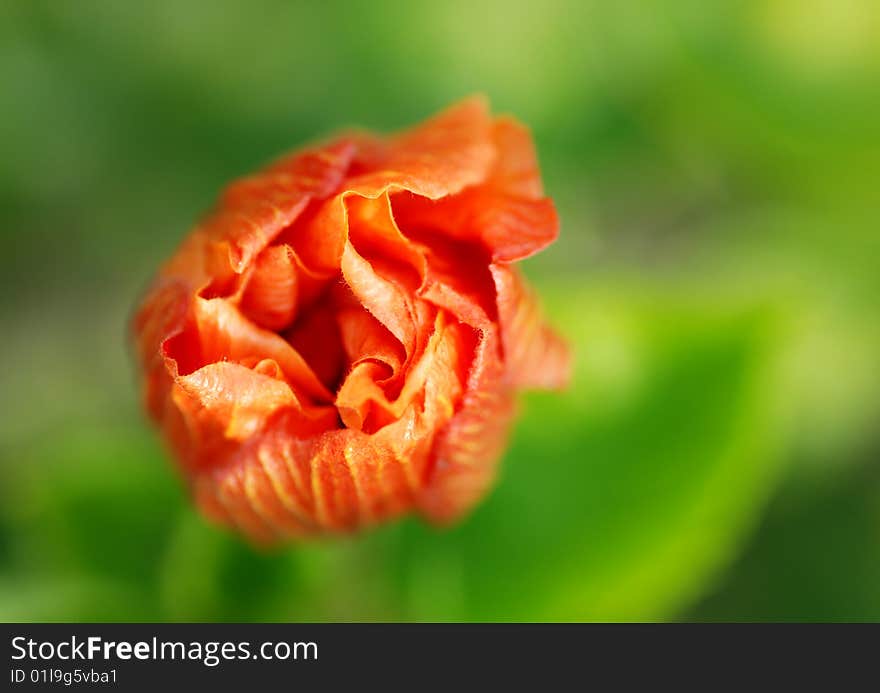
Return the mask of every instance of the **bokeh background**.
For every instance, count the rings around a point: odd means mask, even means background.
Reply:
[[[880,620],[880,5],[872,0],[757,0],[732,3],[559,1],[429,2],[12,2],[0,4],[0,195],[3,257],[0,290],[0,615],[3,620]],[[486,92],[496,110],[513,113],[533,128],[549,193],[556,198],[564,229],[557,245],[524,266],[542,293],[547,311],[577,349],[577,376],[569,393],[527,395],[498,488],[469,519],[447,532],[410,520],[356,537],[259,554],[195,515],[157,438],[141,416],[125,335],[127,313],[152,272],[228,180],[307,140],[353,123],[386,131],[406,126],[472,92]]]

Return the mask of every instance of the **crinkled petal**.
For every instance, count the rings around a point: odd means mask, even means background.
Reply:
[[[315,435],[334,425],[336,413],[332,406],[317,406],[299,401],[286,383],[262,372],[237,364],[224,362],[207,365],[187,375],[176,378],[172,387],[170,400],[178,414],[172,442],[186,467],[197,472],[214,466],[234,453],[241,444],[262,432],[279,412],[289,410],[296,412],[296,435],[306,437]]]
[[[545,321],[539,304],[533,291],[514,267],[496,264],[490,267],[496,285],[500,328],[508,381],[516,387],[529,387],[551,389],[560,389],[567,385],[571,372],[571,355],[567,344]]]
[[[496,155],[492,139],[492,120],[485,100],[480,97],[472,97],[457,104],[412,129],[375,146],[356,163],[367,172],[351,177],[345,184],[346,189],[366,197],[377,197],[391,188],[408,190],[424,197],[435,199],[455,194],[484,180]]]
[[[497,465],[505,446],[515,411],[513,389],[505,384],[504,367],[500,357],[497,335],[492,328],[482,334],[467,380],[467,384],[461,405],[436,440],[431,459],[429,476],[418,501],[420,511],[431,520],[442,523],[450,522],[469,510],[484,496],[495,479]]]
[[[235,362],[254,363],[270,358],[279,364],[286,380],[298,393],[316,400],[327,402],[332,401],[332,395],[303,358],[289,343],[277,334],[260,328],[245,318],[240,311],[224,299],[205,299],[197,298],[194,303],[195,317],[201,348],[202,363],[209,364],[226,360]]]
[[[495,161],[488,177],[487,184],[503,193],[533,199],[543,198],[543,191],[537,157],[531,135],[526,127],[511,117],[503,116],[495,119],[493,126],[493,139],[497,153]]]
[[[403,386],[397,395],[392,397],[377,384],[392,372],[387,364],[374,360],[360,360],[349,374],[337,394],[336,405],[344,422],[350,428],[362,430],[370,412],[375,411],[377,428],[399,418],[415,400],[425,401],[425,416],[436,416],[437,421],[450,419],[461,394],[464,379],[467,347],[466,331],[461,326],[451,322],[442,313],[438,313],[428,344],[417,361],[408,369]],[[433,409],[429,412],[428,402]]]
[[[300,356],[305,360],[318,378],[330,390],[334,390],[345,368],[345,358],[333,303],[325,296],[309,308],[283,336]]]
[[[308,267],[314,271],[332,273],[340,264],[348,234],[348,212],[346,198],[351,197],[376,199],[393,191],[405,190],[432,200],[455,194],[484,180],[491,169],[496,153],[493,137],[493,125],[485,100],[473,97],[452,107],[410,131],[394,137],[384,139],[365,134],[346,140],[356,143],[357,156],[352,163],[352,175],[346,179],[341,192],[305,213],[280,239],[291,244]]]
[[[291,324],[296,313],[298,294],[298,273],[291,249],[287,246],[269,246],[258,256],[251,274],[246,283],[240,303],[241,310],[251,320],[265,329],[279,331]]]
[[[539,252],[555,240],[558,234],[558,218],[552,201],[548,198],[534,199],[511,194],[495,189],[482,187],[467,190],[459,195],[435,201],[407,193],[397,193],[393,202],[396,220],[405,233],[419,233],[432,232],[446,235],[461,241],[479,243],[491,256],[494,261],[510,262],[520,260]]]
[[[355,152],[355,145],[346,139],[324,146],[294,154],[276,163],[265,172],[235,182],[224,193],[219,207],[200,228],[209,240],[219,245],[227,244],[230,265],[238,274],[285,228],[291,225],[311,199],[320,199],[328,196],[341,185]]]

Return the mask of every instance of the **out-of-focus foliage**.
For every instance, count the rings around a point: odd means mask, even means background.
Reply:
[[[208,3],[5,3],[0,10],[0,235],[6,248],[0,321],[0,618],[28,620],[591,619],[880,619],[880,232],[880,6],[869,0],[622,3],[576,2],[302,3],[225,1]],[[549,192],[557,199],[564,229],[558,244],[525,268],[545,295],[548,312],[576,346],[577,378],[568,394],[528,396],[497,490],[467,521],[442,532],[412,519],[357,537],[259,554],[198,518],[138,407],[124,336],[128,309],[152,271],[227,181],[285,150],[346,124],[397,129],[474,90],[487,93],[496,109],[513,112],[533,127]]]

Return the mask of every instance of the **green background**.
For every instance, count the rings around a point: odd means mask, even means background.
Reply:
[[[732,3],[668,2],[183,2],[4,2],[0,9],[0,210],[4,262],[0,283],[0,618],[7,620],[724,620],[783,619],[880,620],[880,5],[872,0],[770,0]],[[124,325],[138,292],[226,181],[305,141],[351,123],[385,131],[404,127],[472,92],[487,93],[497,111],[513,113],[533,128],[548,191],[558,202],[563,232],[556,246],[525,264],[551,317],[576,348],[577,373],[567,394],[527,394],[498,487],[469,519],[444,532],[410,519],[359,536],[260,553],[199,519],[140,409]]]

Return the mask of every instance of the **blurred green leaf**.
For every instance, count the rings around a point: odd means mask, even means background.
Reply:
[[[0,579],[0,622],[96,622],[119,621],[149,621],[156,617],[145,594],[123,583],[104,580],[96,580],[80,574],[67,577],[43,578],[38,577],[15,581]]]
[[[707,599],[689,613],[690,618],[700,620],[748,621],[757,620],[788,621],[880,621],[880,484],[875,450],[871,465],[848,471],[842,478],[831,480],[824,478],[820,484],[805,488],[793,484],[774,504],[755,543],[724,579],[713,589]]]
[[[9,551],[11,565],[41,581],[53,581],[64,575],[77,590],[77,576],[83,576],[84,583],[115,582],[152,593],[157,569],[157,557],[180,513],[181,494],[151,433],[137,422],[126,427],[59,431],[35,443],[19,456],[17,467],[1,469],[8,493],[3,514],[7,522],[15,528]],[[150,609],[143,602],[139,608]]]
[[[778,374],[779,324],[777,312],[765,306],[719,308],[717,303],[695,303],[675,297],[644,296],[629,302],[577,288],[557,296],[554,312],[577,346],[578,375],[567,396],[539,395],[528,398],[527,415],[519,428],[498,489],[472,519],[450,533],[436,533],[411,523],[396,550],[407,580],[421,582],[426,563],[446,566],[426,583],[439,600],[419,602],[408,616],[417,619],[449,618],[444,601],[457,594],[465,608],[452,612],[480,620],[553,619],[653,619],[666,617],[698,594],[704,582],[733,556],[775,486],[784,457],[779,447],[782,414],[769,386]]]

